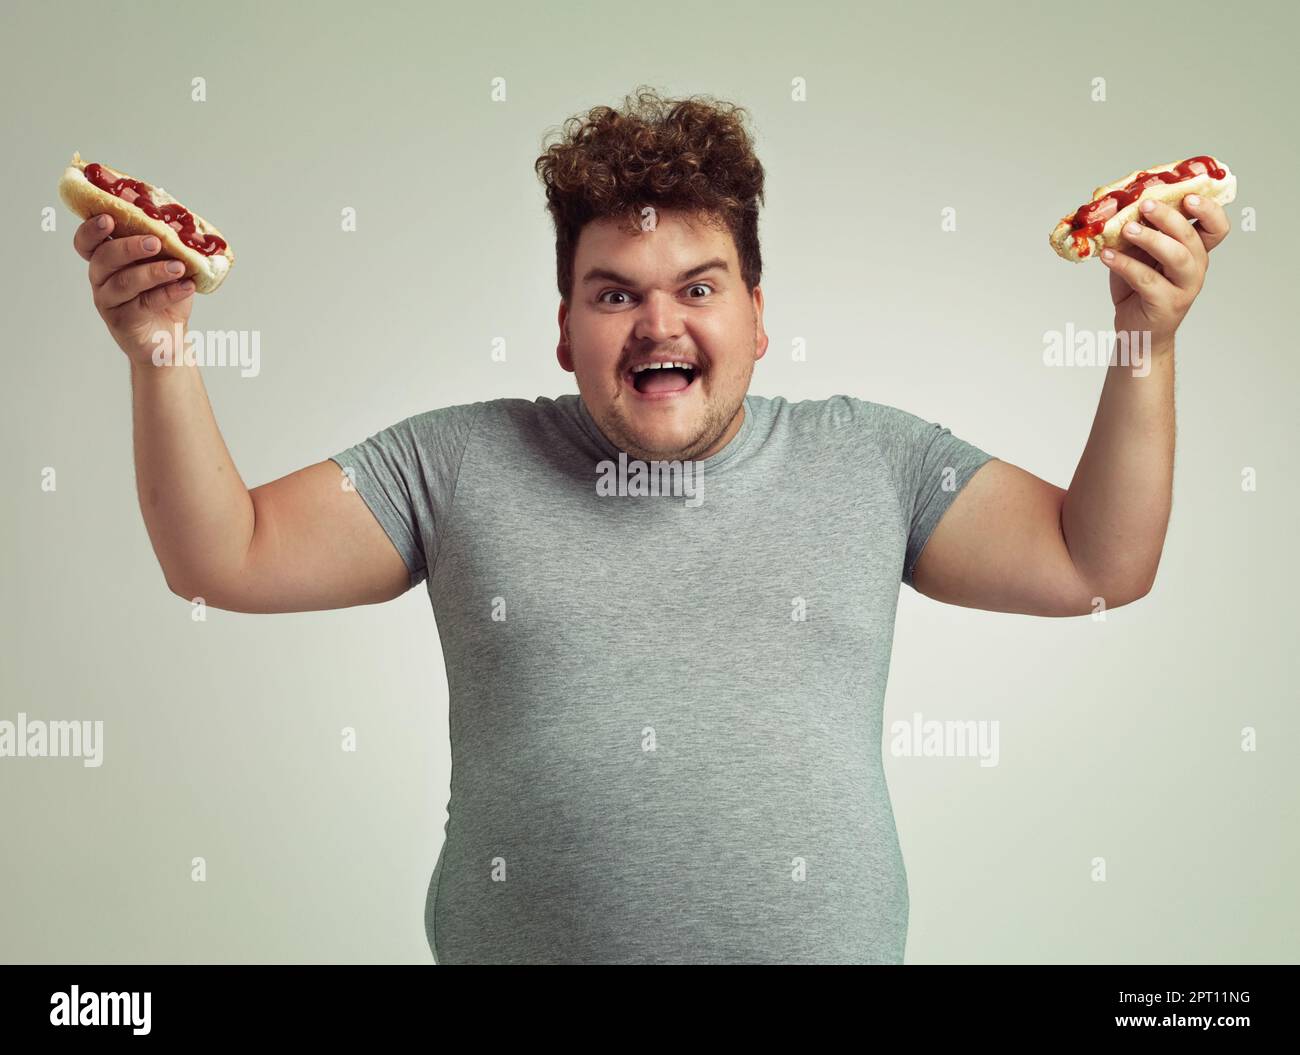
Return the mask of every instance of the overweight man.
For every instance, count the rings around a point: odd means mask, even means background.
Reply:
[[[379,603],[426,583],[448,678],[452,774],[445,838],[429,888],[424,925],[437,963],[902,963],[909,893],[882,762],[882,713],[900,583],[949,605],[1051,617],[1079,616],[1143,598],[1155,579],[1172,501],[1174,334],[1205,279],[1207,254],[1230,229],[1220,205],[1191,197],[1147,211],[1127,250],[1107,259],[1117,330],[1149,333],[1148,368],[1109,365],[1092,429],[1067,491],[993,456],[918,415],[849,395],[795,402],[749,393],[755,366],[767,350],[757,220],[764,179],[739,107],[699,98],[670,101],[644,91],[619,110],[601,106],[580,117],[535,161],[556,233],[559,366],[576,377],[577,394],[441,406],[408,418],[319,463],[248,491],[223,443],[196,365],[153,365],[157,333],[183,337],[194,297],[144,236],[116,238],[92,216],[75,233],[99,312],[131,363],[138,498],[153,546],[171,591],[235,613],[301,612]]]

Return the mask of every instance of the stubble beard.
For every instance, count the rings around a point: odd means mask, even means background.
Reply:
[[[605,421],[600,423],[602,428],[619,449],[642,461],[682,461],[693,460],[716,443],[728,428],[743,404],[745,388],[732,406],[723,406],[718,399],[705,395],[703,419],[691,440],[682,447],[669,451],[650,451],[640,445],[635,432],[617,400],[611,405]],[[703,379],[695,383],[703,384]]]

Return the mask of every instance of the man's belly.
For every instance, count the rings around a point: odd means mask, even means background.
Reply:
[[[655,718],[652,707],[632,721],[641,704],[578,703],[517,725],[518,734],[488,742],[463,734],[455,749],[448,831],[425,916],[438,962],[593,963],[902,963],[908,908],[907,882],[880,760],[879,733],[852,699],[746,697],[713,697],[706,706]]]

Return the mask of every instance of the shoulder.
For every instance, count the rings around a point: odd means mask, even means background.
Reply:
[[[833,437],[866,439],[878,441],[890,433],[928,425],[919,417],[894,407],[845,394],[837,394],[825,398],[790,401],[782,397],[763,397],[750,395],[746,398],[759,419],[769,421],[774,428],[794,430],[802,434],[812,434],[828,439]]]
[[[453,436],[462,441],[501,447],[534,446],[538,443],[553,444],[560,438],[583,432],[583,423],[577,395],[563,395],[555,398],[544,396],[532,398],[504,397],[470,403],[455,404],[429,410],[412,418],[416,433]]]

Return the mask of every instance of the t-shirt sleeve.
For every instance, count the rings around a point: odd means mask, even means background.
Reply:
[[[893,407],[876,405],[878,420],[876,434],[894,483],[907,536],[902,582],[914,588],[913,570],[924,548],[943,515],[976,471],[995,457],[971,443],[952,434],[949,428]]]
[[[452,512],[460,468],[481,403],[441,407],[405,419],[336,454],[331,459],[342,468],[403,559],[409,572],[411,588],[426,578],[436,562],[438,547]]]

